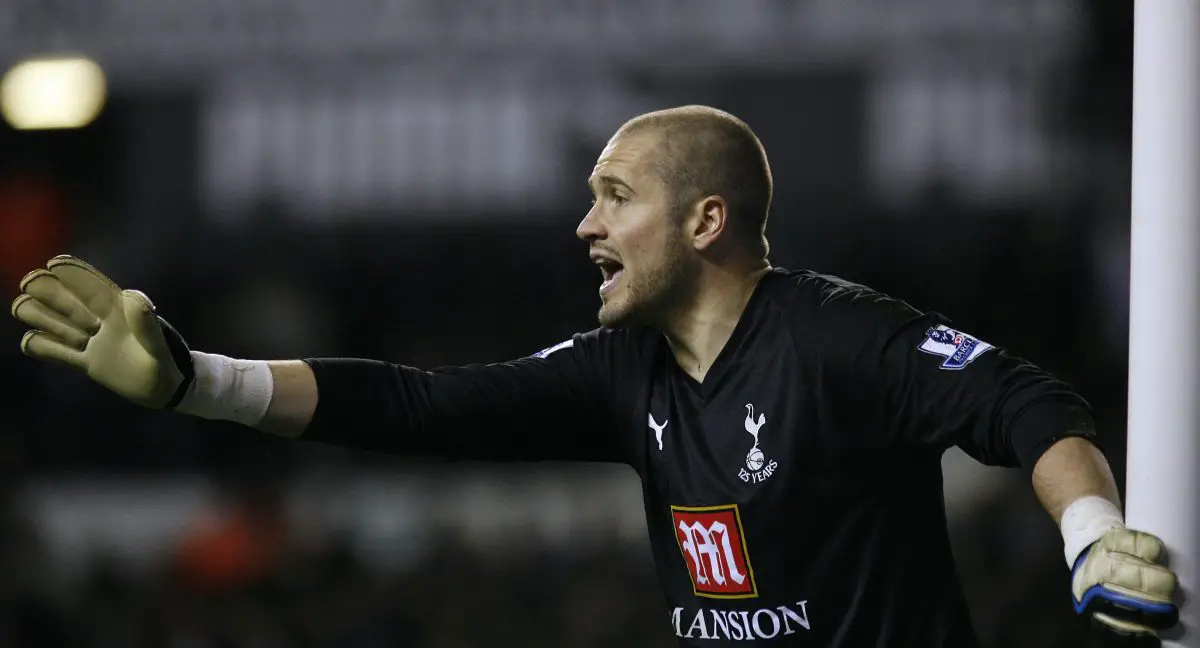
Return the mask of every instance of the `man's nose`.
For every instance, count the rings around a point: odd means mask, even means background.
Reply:
[[[586,242],[590,242],[604,238],[604,233],[596,213],[596,209],[594,206],[585,216],[579,224],[576,231],[577,237]]]

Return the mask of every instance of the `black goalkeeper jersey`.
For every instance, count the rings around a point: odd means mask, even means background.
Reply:
[[[310,359],[319,386],[319,404],[305,439],[399,454],[492,460],[568,460],[618,462],[634,467],[641,479],[653,556],[669,606],[664,621],[685,647],[733,644],[862,648],[874,647],[967,648],[978,645],[955,568],[946,528],[940,458],[953,445],[987,465],[1031,467],[1041,453],[1059,438],[1094,435],[1088,406],[1072,389],[1036,367],[901,301],[827,275],[774,269],[759,282],[736,328],[701,384],[677,366],[660,332],[598,329],[513,362],[425,371],[371,360]]]

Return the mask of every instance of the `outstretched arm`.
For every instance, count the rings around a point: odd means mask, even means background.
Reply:
[[[833,288],[821,304],[841,316],[838,341],[854,341],[835,356],[847,389],[863,390],[864,386],[879,395],[876,412],[857,407],[853,414],[892,424],[892,442],[939,451],[955,444],[986,465],[1020,466],[1030,472],[1038,499],[1062,529],[1064,556],[1070,569],[1076,611],[1094,619],[1106,632],[1146,637],[1177,622],[1178,613],[1172,601],[1176,577],[1163,564],[1167,549],[1154,535],[1125,527],[1111,470],[1095,442],[1095,423],[1086,403],[1073,389],[1032,364],[990,344],[947,326],[939,316],[919,313],[906,304],[856,286]]]
[[[203,418],[232,421],[278,435],[388,453],[435,456],[462,459],[623,461],[614,418],[612,362],[606,361],[610,340],[597,332],[577,336],[540,354],[508,362],[426,370],[379,361],[341,358],[271,361],[237,359],[189,350],[180,335],[156,314],[148,298],[137,291],[124,290],[86,263],[71,257],[57,257],[22,280],[22,293],[12,305],[13,316],[32,327],[20,344],[26,355],[71,366],[112,391],[145,407],[170,409]]]

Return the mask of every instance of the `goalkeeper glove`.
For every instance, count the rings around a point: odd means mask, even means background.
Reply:
[[[21,294],[12,303],[11,311],[14,317],[32,328],[21,340],[21,351],[30,357],[64,364],[84,373],[92,380],[134,403],[154,409],[174,408],[184,397],[195,376],[190,352],[182,337],[156,313],[153,303],[142,292],[122,289],[87,263],[70,256],[58,256],[49,261],[46,268],[30,272],[20,283]]]
[[[1177,583],[1175,575],[1161,563],[1166,557],[1165,545],[1158,537],[1147,533],[1119,527],[1108,531],[1078,557],[1072,571],[1072,590],[1076,612],[1091,617],[1104,632],[1139,639],[1156,638],[1156,631],[1170,628],[1178,622],[1179,612],[1171,600]]]

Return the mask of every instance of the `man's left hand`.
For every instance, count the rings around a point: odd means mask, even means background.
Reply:
[[[1134,638],[1154,638],[1158,631],[1170,628],[1178,622],[1179,612],[1172,600],[1176,586],[1176,575],[1164,565],[1167,554],[1164,543],[1153,534],[1117,527],[1109,531],[1082,553],[1076,561],[1072,574],[1072,590],[1076,612],[1090,617],[1107,632]]]

